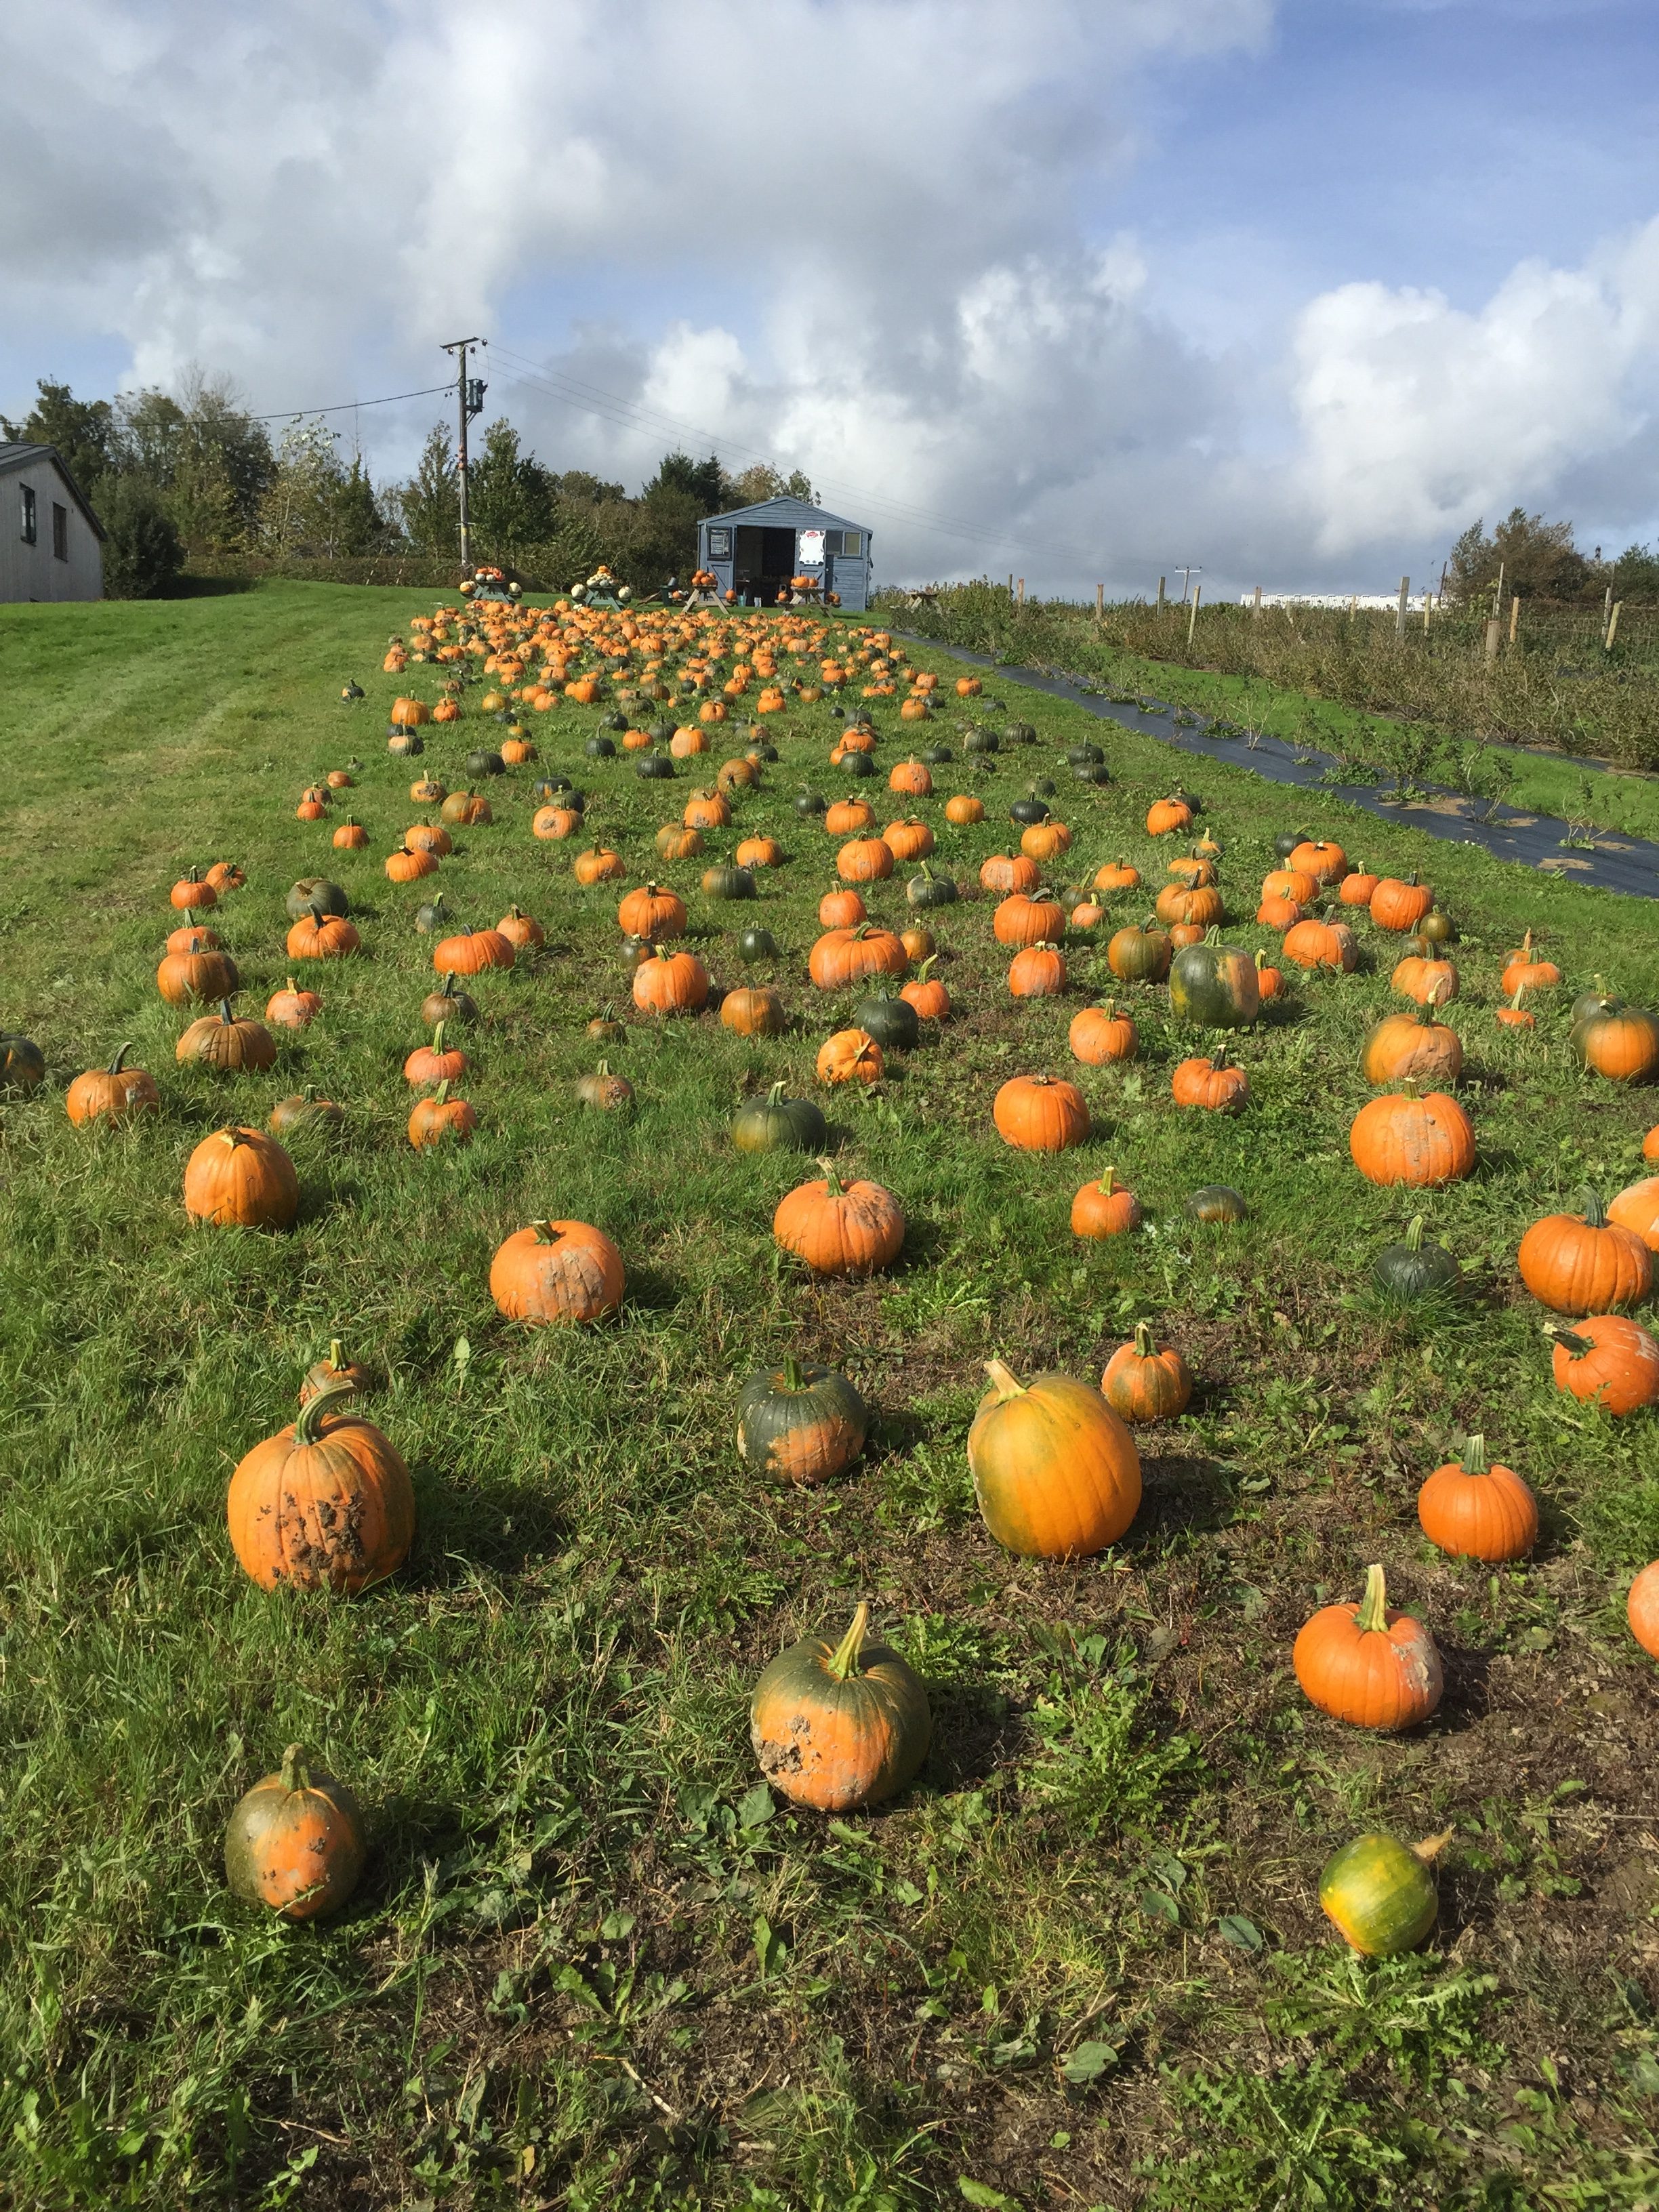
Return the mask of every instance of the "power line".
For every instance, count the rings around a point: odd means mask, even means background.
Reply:
[[[258,422],[298,419],[308,416],[320,416],[353,411],[359,408],[398,403],[416,398],[451,392],[455,389],[453,382],[439,387],[427,387],[418,391],[320,407],[290,409],[250,416],[245,419]]]

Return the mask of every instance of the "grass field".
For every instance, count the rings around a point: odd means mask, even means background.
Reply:
[[[5,1852],[0,1870],[0,2200],[19,2208],[512,2206],[1639,2211],[1659,2202],[1659,1686],[1622,1623],[1630,1571],[1659,1553],[1659,1416],[1613,1421],[1559,1395],[1515,1263],[1518,1239],[1587,1181],[1608,1194],[1640,1174],[1653,1092],[1624,1092],[1575,1067],[1565,1002],[1594,975],[1659,1000],[1653,910],[1269,786],[1008,688],[1041,737],[981,769],[962,760],[953,700],[933,732],[957,744],[921,811],[970,890],[934,919],[957,1012],[872,1096],[816,1091],[813,1060],[851,996],[828,1006],[805,980],[836,845],[792,799],[803,784],[836,795],[825,707],[794,707],[769,729],[782,757],[710,841],[774,830],[790,855],[755,906],[718,906],[697,890],[701,861],[653,869],[684,891],[718,985],[739,975],[735,927],[763,921],[782,946],[775,979],[801,1022],[778,1040],[741,1041],[712,1012],[611,1050],[637,1093],[627,1117],[580,1108],[574,1080],[595,1064],[585,1023],[628,1001],[610,886],[579,889],[559,844],[529,833],[532,776],[561,769],[587,792],[594,838],[616,844],[635,881],[702,779],[638,780],[582,752],[599,708],[533,717],[536,769],[494,783],[435,881],[462,919],[491,924],[515,900],[547,927],[548,944],[507,974],[480,977],[465,1083],[481,1130],[470,1148],[416,1155],[404,1137],[430,943],[410,926],[428,885],[392,886],[381,857],[418,815],[386,733],[386,635],[429,607],[417,594],[291,584],[182,604],[0,611],[9,861],[0,889],[0,1026],[32,1036],[46,1085],[0,1108]],[[1476,1175],[1412,1204],[1361,1181],[1347,1123],[1366,1097],[1357,1054],[1388,1004],[1391,943],[1367,930],[1357,975],[1311,979],[1241,1043],[1251,1103],[1237,1116],[1177,1113],[1170,1065],[1191,1048],[1158,989],[1133,994],[1142,1055],[1120,1069],[1073,1068],[1070,1014],[1099,988],[1097,955],[1073,953],[1060,1002],[1010,1000],[978,866],[1034,775],[1053,773],[1077,844],[1063,875],[1123,853],[1159,883],[1168,854],[1144,834],[1146,808],[1177,778],[1223,847],[1232,938],[1277,941],[1249,921],[1276,832],[1305,827],[1374,869],[1422,869],[1457,921]],[[1140,1434],[1146,1497],[1128,1537],[1082,1564],[1043,1565],[1002,1552],[977,1514],[963,1452],[983,1362],[1094,1376],[1136,1320],[1179,1346],[1199,1379],[1189,1410]],[[334,1334],[378,1371],[366,1410],[413,1468],[419,1528],[392,1580],[350,1601],[266,1595],[242,1576],[223,1523],[229,1469],[291,1417],[299,1376]],[[746,1737],[755,1676],[783,1644],[860,1600],[927,1680],[933,1751],[911,1790],[873,1814],[825,1821],[763,1789]],[[248,879],[215,914],[257,1012],[287,967],[283,898],[319,871],[349,887],[365,957],[328,965],[321,1016],[264,1077],[174,1064],[182,1022],[154,988],[169,886],[187,862],[241,861]],[[232,1804],[303,1737],[368,1807],[374,1845],[362,1890],[339,1919],[304,1928],[258,1917],[228,1895],[219,1842]],[[837,1154],[900,1195],[910,1224],[902,1259],[866,1284],[812,1283],[775,1251],[778,1198],[802,1177],[790,1155],[739,1155],[726,1127],[735,1107],[775,1077],[830,1109]],[[1288,1664],[1314,1606],[1357,1593],[1367,1562],[1433,1627],[1448,1692],[1425,1729],[1376,1738],[1324,1718]],[[843,1367],[880,1411],[865,1458],[817,1490],[775,1492],[733,1450],[737,1388],[791,1348]],[[192,1229],[179,1198],[190,1147],[312,1082],[348,1109],[331,1146],[298,1145],[301,1218],[286,1236]],[[1406,1838],[1449,1826],[1438,1934],[1382,1966],[1356,1961],[1322,1917],[1319,1868],[1339,1842],[1376,1825]],[[550,1213],[603,1227],[620,1246],[629,1293],[618,1319],[530,1334],[498,1317],[486,1289],[499,1241]],[[1470,1430],[1527,1477],[1545,1534],[1527,1565],[1492,1572],[1432,1551],[1413,1513],[1416,1488]],[[1418,1211],[1460,1256],[1468,1294],[1430,1316],[1386,1309],[1366,1287],[1370,1259]],[[1078,1076],[1095,1133],[1058,1158],[1012,1152],[990,1124],[1009,1074]],[[103,1135],[70,1126],[64,1085],[130,1038],[163,1109]],[[1516,1037],[1492,1023],[1498,969],[1530,925],[1568,987]],[[1073,1191],[1109,1163],[1139,1194],[1147,1225],[1082,1245],[1068,1228]],[[301,786],[356,755],[360,854],[294,817]],[[479,729],[475,692],[419,763],[453,787]],[[1251,1218],[1201,1228],[1182,1210],[1206,1182],[1249,1199]],[[1106,744],[1115,781],[1073,785],[1059,748]],[[959,831],[943,799],[976,788],[988,819]]]

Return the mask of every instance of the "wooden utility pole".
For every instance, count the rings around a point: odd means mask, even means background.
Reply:
[[[1403,574],[1400,581],[1397,606],[1396,624],[1396,634],[1403,637],[1406,632],[1407,613],[1410,579]]]
[[[1201,597],[1201,584],[1194,588],[1190,604],[1189,621],[1187,643],[1189,651],[1193,644],[1197,615]]]
[[[1097,622],[1103,621],[1103,582],[1097,582]]]
[[[482,410],[483,383],[467,378],[467,349],[482,342],[476,337],[445,343],[441,349],[458,359],[457,388],[459,411],[457,465],[459,519],[460,559],[463,570],[470,570],[471,564],[469,478],[468,426],[471,417]]]
[[[1201,574],[1201,568],[1195,564],[1184,567],[1180,570],[1183,576],[1183,584],[1182,604],[1187,604],[1192,577]]]

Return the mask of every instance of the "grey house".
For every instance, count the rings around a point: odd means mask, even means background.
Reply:
[[[103,598],[103,527],[55,449],[51,445],[0,441],[0,602],[95,600]]]
[[[720,593],[734,590],[739,600],[771,606],[793,575],[811,575],[829,592],[838,593],[843,609],[863,611],[868,607],[871,588],[871,538],[867,529],[793,496],[783,495],[699,523],[699,564],[715,575]]]

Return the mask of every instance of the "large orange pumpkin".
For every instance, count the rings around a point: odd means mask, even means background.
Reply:
[[[711,986],[706,968],[696,956],[688,951],[675,951],[659,945],[633,970],[632,988],[633,1001],[644,1012],[662,1014],[695,1013],[706,1006]]]
[[[968,1438],[968,1456],[979,1506],[988,1528],[995,1540],[1019,1555],[1052,1558],[1091,1557],[1118,1540],[1130,1527],[1141,1499],[1140,1458],[1128,1428],[1094,1389],[1064,1374],[1044,1373],[1024,1385],[1001,1361],[986,1366],[994,1388],[982,1401]]]
[[[1516,1259],[1522,1282],[1535,1298],[1556,1312],[1573,1316],[1604,1313],[1645,1298],[1652,1283],[1652,1260],[1647,1247],[1633,1231],[1609,1222],[1595,1192],[1582,1192],[1578,1213],[1552,1213],[1532,1224],[1522,1237]]]
[[[815,987],[826,990],[841,989],[875,975],[906,975],[909,963],[901,939],[893,933],[876,924],[862,921],[854,927],[830,929],[815,942],[809,957],[809,975]]]
[[[876,1183],[860,1178],[844,1186],[832,1167],[826,1162],[824,1177],[801,1185],[786,1195],[775,1210],[772,1231],[776,1243],[819,1275],[866,1275],[890,1263],[902,1247],[906,1226],[903,1211],[892,1194]]]
[[[1091,1127],[1088,1106],[1079,1089],[1066,1079],[1039,1075],[1014,1077],[1000,1087],[994,1102],[994,1122],[1006,1143],[1017,1149],[1051,1152],[1063,1150],[1086,1140]]]
[[[1084,1009],[1073,1018],[1068,1032],[1068,1044],[1074,1058],[1086,1065],[1103,1065],[1133,1060],[1139,1051],[1139,1036],[1133,1021],[1110,1001]]]
[[[1659,1403],[1659,1345],[1647,1329],[1623,1315],[1599,1315],[1579,1319],[1572,1327],[1548,1323],[1545,1332],[1553,1341],[1552,1368],[1557,1388],[1579,1400],[1597,1404],[1611,1416],[1620,1417]]]
[[[1000,902],[993,918],[993,933],[998,943],[1012,947],[1024,947],[1042,943],[1058,944],[1066,923],[1064,909],[1057,900],[1031,896],[1017,890]]]
[[[1419,1096],[1410,1085],[1403,1094],[1375,1098],[1362,1108],[1351,1126],[1348,1146],[1356,1166],[1369,1181],[1382,1186],[1399,1184],[1430,1188],[1469,1175],[1475,1164],[1475,1141],[1473,1126],[1460,1103],[1448,1094],[1435,1090]]]
[[[324,1387],[303,1406],[295,1422],[249,1451],[232,1474],[227,1508],[231,1541],[242,1568],[259,1586],[354,1594],[395,1572],[408,1553],[415,1529],[415,1499],[407,1466],[378,1427],[356,1413],[336,1410],[356,1388],[343,1377]]]
[[[1489,1460],[1483,1436],[1468,1436],[1457,1459],[1438,1468],[1421,1486],[1417,1502],[1418,1518],[1428,1540],[1447,1553],[1497,1565],[1526,1556],[1536,1540],[1540,1523],[1536,1504],[1529,1487],[1511,1468]]]

